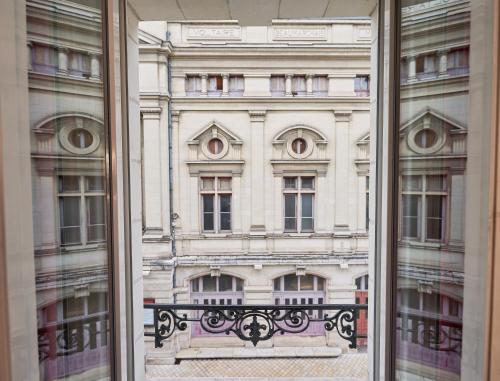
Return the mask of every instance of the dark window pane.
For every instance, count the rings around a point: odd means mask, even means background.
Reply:
[[[221,275],[219,278],[219,290],[220,292],[225,291],[232,291],[233,289],[232,283],[233,279],[233,277],[228,275]]]
[[[427,184],[426,185],[426,189],[429,191],[442,191],[446,190],[446,177],[441,175],[430,175],[426,177]]]
[[[414,309],[420,309],[420,294],[417,290],[411,289],[402,289],[400,293],[401,303],[401,305]]]
[[[86,190],[89,191],[93,192],[104,191],[104,178],[100,176],[88,176],[90,177],[86,177],[87,186]]]
[[[285,189],[296,189],[297,187],[297,178],[295,177],[285,177],[284,180],[284,185]]]
[[[441,305],[440,303],[441,299],[439,294],[435,293],[430,294],[424,293],[423,296],[423,310],[428,312],[439,313],[441,312]]]
[[[88,298],[88,313],[90,314],[101,313],[107,311],[107,298],[108,296],[106,292],[98,292],[94,293],[91,293]]]
[[[81,243],[80,222],[80,197],[61,197],[59,202],[60,208],[60,216],[61,238],[61,244],[76,244]]]
[[[203,292],[215,292],[216,290],[216,284],[217,278],[210,275],[207,275],[203,276]]]
[[[422,176],[408,175],[406,176],[402,176],[402,189],[405,191],[413,191],[422,190]]]
[[[289,274],[284,277],[284,287],[285,291],[298,291],[298,277],[294,274]]]
[[[197,278],[192,280],[191,281],[191,292],[199,292],[199,278]]]
[[[402,222],[402,233],[403,237],[410,238],[419,238],[419,214],[420,206],[419,206],[421,197],[416,195],[402,195],[402,207],[403,211]]]
[[[281,291],[281,277],[279,278],[274,279],[274,291]]]
[[[66,319],[82,316],[85,314],[84,305],[84,300],[85,299],[81,298],[70,297],[63,300],[63,318]]]
[[[93,196],[86,198],[87,202],[87,229],[88,235],[87,239],[89,242],[96,241],[103,241],[105,238],[105,223],[104,196]]]
[[[427,196],[426,200],[427,210],[427,239],[438,240],[442,239],[442,229],[444,210],[444,196]]]
[[[243,291],[243,285],[244,283],[242,279],[240,279],[236,278],[236,291]]]
[[[325,280],[323,278],[319,277],[317,277],[317,290],[319,291],[323,291],[325,288]]]
[[[208,231],[213,231],[214,229],[214,196],[212,195],[204,195],[202,196],[203,202],[203,230]]]
[[[314,276],[309,274],[308,275],[302,276],[300,278],[300,290],[303,291],[310,291],[314,290]]]
[[[294,194],[285,194],[285,230],[290,231],[294,231],[297,229],[296,216],[296,195]]]
[[[311,194],[302,194],[302,231],[312,231],[313,229],[313,195]]]
[[[314,178],[312,177],[302,177],[301,180],[301,187],[304,189],[314,189]]]
[[[78,176],[61,176],[59,179],[59,191],[62,192],[79,192],[80,190],[80,177]]]
[[[224,230],[227,231],[231,230],[231,195],[221,195],[220,198],[220,230]]]

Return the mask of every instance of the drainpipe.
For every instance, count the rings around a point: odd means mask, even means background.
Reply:
[[[169,55],[167,58],[167,79],[168,99],[167,103],[168,107],[168,152],[169,164],[168,168],[169,174],[169,190],[170,230],[172,253],[173,258],[172,283],[172,291],[174,291],[176,284],[176,244],[175,221],[177,216],[173,209],[173,137],[172,114],[171,106],[172,104],[171,98],[172,90],[172,76],[171,59]],[[166,31],[166,41],[170,41],[170,32]],[[176,303],[176,294],[173,292],[173,302]]]

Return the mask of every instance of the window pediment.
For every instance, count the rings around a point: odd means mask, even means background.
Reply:
[[[221,171],[237,175],[241,174],[244,162],[241,158],[241,147],[243,143],[241,139],[220,123],[216,121],[212,121],[192,137],[187,143],[189,147],[189,159],[187,163],[190,169],[190,175],[197,175],[202,172],[209,170]]]

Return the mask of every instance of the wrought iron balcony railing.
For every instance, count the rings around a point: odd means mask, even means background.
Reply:
[[[185,331],[188,327],[188,323],[197,324],[206,332],[212,334],[233,334],[243,341],[251,341],[255,347],[258,342],[271,339],[274,335],[293,334],[301,333],[307,330],[311,323],[323,323],[325,331],[337,331],[340,337],[350,342],[349,348],[357,348],[357,338],[367,337],[358,333],[357,321],[361,310],[367,310],[367,304],[315,304],[293,305],[211,305],[189,304],[145,304],[144,308],[153,310],[153,331],[146,331],[145,336],[155,337],[155,347],[159,348],[163,346],[162,342],[170,337],[177,331]]]

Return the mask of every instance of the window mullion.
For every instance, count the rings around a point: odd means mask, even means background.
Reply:
[[[86,227],[87,223],[87,209],[85,193],[85,179],[82,175],[80,178],[80,224],[81,240],[81,244],[86,245],[87,243],[87,231]]]

